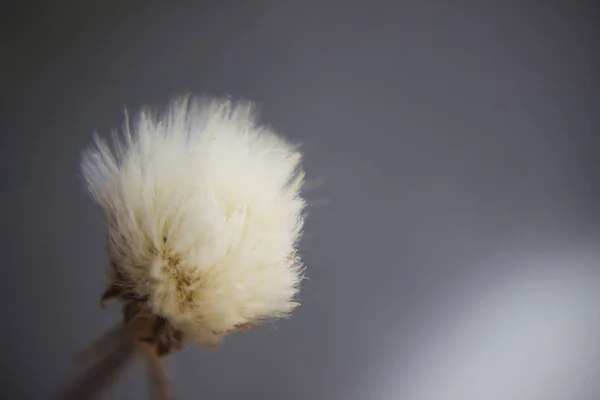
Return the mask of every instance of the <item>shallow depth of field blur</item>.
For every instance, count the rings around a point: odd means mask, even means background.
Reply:
[[[0,114],[0,161],[3,183],[1,236],[3,260],[0,313],[3,317],[0,399],[46,399],[76,372],[73,355],[119,320],[119,308],[98,309],[106,267],[100,213],[85,192],[79,171],[80,151],[90,144],[94,131],[105,136],[122,125],[124,107],[134,110],[143,105],[164,106],[175,95],[188,92],[254,100],[260,105],[262,120],[291,139],[302,142],[308,179],[323,183],[307,194],[312,204],[301,249],[307,269],[301,297],[302,306],[288,319],[230,338],[218,353],[190,347],[171,357],[174,380],[181,399],[308,400],[591,400],[600,398],[600,194],[597,88],[598,5],[593,2],[470,1],[239,1],[26,1],[15,3],[1,13]],[[147,393],[142,369],[132,369],[107,397],[116,399],[145,399]]]

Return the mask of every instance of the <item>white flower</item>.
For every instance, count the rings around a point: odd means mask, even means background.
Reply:
[[[294,308],[302,267],[295,250],[300,236],[304,218],[305,200],[299,195],[304,179],[297,148],[269,129],[258,125],[250,103],[233,104],[229,101],[184,99],[174,101],[163,115],[157,115],[147,110],[140,112],[132,130],[127,119],[122,140],[116,140],[112,150],[103,139],[96,138],[96,147],[84,153],[82,168],[91,193],[106,214],[109,254],[113,267],[134,294],[146,298],[153,312],[167,319],[188,337],[205,344],[217,344],[224,334],[237,326],[286,315]]]

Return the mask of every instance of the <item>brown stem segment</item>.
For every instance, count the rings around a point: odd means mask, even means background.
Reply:
[[[144,355],[147,372],[148,388],[150,394],[150,398],[154,400],[176,400],[173,386],[165,365],[165,359],[158,356],[151,347],[147,345],[143,345],[142,354]]]
[[[95,364],[102,359],[108,354],[112,353],[117,348],[125,342],[132,340],[132,333],[130,328],[124,324],[119,324],[112,329],[104,334],[90,345],[78,353],[75,357],[76,362],[83,367],[89,367]]]
[[[126,368],[130,365],[134,355],[135,347],[134,341],[130,339],[122,343],[116,347],[101,360],[90,367],[87,371],[68,386],[65,391],[57,397],[61,400],[90,400],[99,398],[122,374]]]
[[[123,312],[124,323],[108,332],[77,355],[76,360],[88,369],[83,374],[73,382],[57,398],[61,400],[87,400],[96,399],[104,393],[122,374],[131,361],[136,350],[142,350],[147,365],[150,387],[150,392],[156,400],[174,400],[171,383],[160,359],[170,353],[181,348],[183,340],[183,333],[172,326],[168,320],[152,313],[145,298],[138,298],[134,293],[122,291],[118,292],[109,288],[103,296],[102,301],[114,298],[119,298],[124,301]]]

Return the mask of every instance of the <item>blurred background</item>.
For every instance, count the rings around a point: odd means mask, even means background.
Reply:
[[[76,372],[73,355],[120,319],[116,305],[102,312],[98,307],[106,270],[99,211],[86,195],[79,172],[80,151],[89,144],[94,132],[106,135],[122,125],[124,107],[133,111],[143,105],[164,106],[173,96],[186,92],[250,99],[261,105],[263,122],[303,144],[308,178],[324,184],[307,194],[312,204],[302,247],[308,278],[302,290],[302,307],[290,318],[229,339],[218,353],[192,347],[178,353],[170,360],[180,399],[390,400],[592,400],[600,398],[600,208],[598,116],[598,5],[592,1],[336,1],[331,0],[179,1],[25,1],[3,6],[0,62],[0,168],[3,182],[1,227],[2,277],[0,284],[2,399],[47,399]],[[114,399],[145,399],[147,394],[141,369],[133,369],[108,395]]]

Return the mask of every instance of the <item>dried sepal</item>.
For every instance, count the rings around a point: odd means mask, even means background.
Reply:
[[[123,294],[123,287],[117,284],[113,283],[112,283],[105,291],[102,295],[99,302],[101,308],[103,309],[106,307],[106,303],[107,301],[115,299],[119,297]]]

